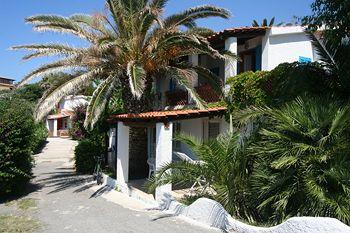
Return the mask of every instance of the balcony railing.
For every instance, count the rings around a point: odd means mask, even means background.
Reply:
[[[187,105],[192,103],[189,103],[189,99],[188,92],[184,90],[177,90],[173,91],[170,91],[166,92],[166,105],[168,106]],[[195,88],[195,89],[198,94],[205,102],[209,103],[213,102],[217,102],[220,100],[220,96],[216,93],[210,85],[204,85],[200,86]]]

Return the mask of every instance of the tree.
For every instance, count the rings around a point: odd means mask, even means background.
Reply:
[[[309,16],[304,17],[302,21],[303,24],[308,26],[310,30],[315,31],[321,29],[331,44],[332,43],[334,47],[338,45],[342,42],[342,40],[350,37],[350,17],[349,13],[350,9],[350,0],[333,1],[335,0],[315,0],[311,7],[313,14]]]
[[[61,59],[42,66],[25,76],[20,85],[26,83],[35,77],[50,73],[68,69],[72,77],[41,99],[36,110],[36,119],[42,119],[63,96],[76,92],[87,86],[95,79],[102,80],[94,92],[88,107],[85,126],[93,127],[104,109],[111,95],[116,89],[121,88],[123,103],[126,111],[134,113],[150,110],[152,103],[152,85],[158,79],[170,76],[187,89],[192,98],[199,107],[203,107],[203,102],[191,86],[189,81],[196,71],[207,77],[215,77],[210,71],[200,67],[194,67],[189,64],[181,62],[183,57],[194,54],[206,54],[212,57],[225,60],[229,56],[221,54],[210,45],[205,36],[212,32],[208,29],[197,27],[195,20],[214,16],[225,18],[229,17],[229,12],[223,9],[212,6],[202,6],[191,8],[163,19],[163,13],[167,0],[106,0],[110,17],[99,14],[91,16],[82,14],[65,17],[54,15],[40,15],[27,18],[26,22],[34,25],[34,29],[38,31],[50,31],[73,34],[87,41],[89,46],[80,48],[60,44],[28,45],[12,47],[16,49],[25,49],[33,52],[23,58],[27,60],[38,57],[60,55]]]
[[[204,142],[200,141],[193,137],[188,135],[177,135],[175,140],[180,141],[188,146],[197,157],[198,161],[194,162],[184,161],[177,161],[163,166],[147,184],[148,189],[152,191],[158,186],[170,183],[182,186],[190,186],[195,184],[196,197],[209,197],[214,199],[221,203],[225,209],[235,216],[240,218],[249,219],[254,215],[254,211],[249,210],[249,188],[248,184],[249,166],[249,158],[245,153],[245,146],[240,138],[239,134],[235,133],[228,133],[230,134],[221,135],[217,138]]]
[[[349,69],[350,63],[350,42],[349,38],[343,39],[338,43],[334,43],[334,39],[330,34],[326,34],[320,37],[311,33],[309,35],[316,50],[318,54],[320,61],[322,61],[320,64],[329,78],[326,81],[329,87],[329,92],[335,96],[339,97],[344,100],[349,100],[350,96],[349,94],[350,86],[350,73]],[[315,72],[316,77],[320,72]]]
[[[252,193],[256,194],[258,206],[261,216],[265,216],[264,222],[279,223],[292,216],[317,216],[334,217],[348,224],[350,223],[350,173],[348,168],[350,164],[350,145],[349,140],[350,109],[349,105],[344,106],[340,103],[328,98],[311,98],[307,96],[295,100],[279,108],[273,109],[265,107],[247,109],[240,113],[241,122],[258,117],[264,120],[260,132],[261,138],[248,149],[255,158],[254,169],[252,176]]]
[[[259,22],[258,24],[257,20],[253,20],[252,25],[254,27],[270,27],[274,26],[275,21],[275,17],[273,17],[270,21],[269,23],[268,21],[265,17],[260,25]]]

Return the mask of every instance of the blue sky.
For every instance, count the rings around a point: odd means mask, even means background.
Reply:
[[[80,41],[74,38],[63,35],[50,33],[39,33],[32,30],[31,26],[24,23],[24,18],[36,14],[57,14],[67,16],[76,13],[94,13],[104,11],[104,0],[8,0],[1,2],[0,13],[0,76],[12,78],[18,81],[27,73],[41,64],[45,63],[48,59],[39,59],[26,62],[21,61],[24,52],[8,50],[11,46],[16,45],[37,43],[62,42],[68,44],[79,45]],[[208,19],[198,22],[203,26],[216,30],[220,30],[231,27],[238,26],[249,26],[254,18],[260,21],[264,18],[276,17],[276,22],[290,22],[293,16],[302,16],[310,14],[310,5],[314,0],[213,0],[170,0],[166,8],[165,14],[167,15],[180,11],[189,7],[206,4],[210,4],[226,8],[231,11],[232,16],[229,20],[217,19]]]

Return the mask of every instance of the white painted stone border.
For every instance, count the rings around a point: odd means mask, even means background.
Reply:
[[[160,203],[158,203],[154,200],[142,197],[138,192],[127,186],[118,184],[116,180],[104,174],[103,175],[104,181],[103,185],[107,186],[113,189],[117,189],[122,193],[141,202],[150,209],[163,211],[152,219],[155,220],[165,217],[178,216],[193,223],[196,222],[199,226],[220,229],[226,232],[247,233],[350,233],[350,227],[344,224],[338,220],[333,218],[319,217],[294,217],[289,219],[285,222],[276,226],[267,228],[252,226],[233,219],[231,215],[217,202],[213,200],[205,198],[200,198],[190,205],[187,206],[176,201],[171,195],[172,194],[165,193]]]

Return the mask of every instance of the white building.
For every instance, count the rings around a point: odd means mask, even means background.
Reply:
[[[62,99],[55,109],[55,113],[47,116],[46,121],[46,126],[48,130],[50,138],[51,137],[68,137],[69,135],[69,130],[71,126],[71,118],[73,115],[73,111],[76,106],[83,105],[88,103],[88,97],[80,95],[76,96],[68,96]]]
[[[219,134],[228,130],[228,124],[223,118],[226,109],[222,107],[212,108],[205,110],[184,110],[183,106],[193,105],[186,91],[177,86],[171,79],[162,79],[157,82],[157,87],[159,100],[158,107],[167,106],[160,110],[146,113],[117,115],[112,117],[112,124],[110,146],[116,150],[111,154],[116,157],[117,182],[121,186],[127,186],[130,181],[129,162],[131,162],[129,154],[129,135],[130,127],[142,127],[148,130],[148,138],[144,138],[148,143],[148,151],[136,161],[151,169],[158,169],[163,165],[177,159],[196,159],[189,149],[180,143],[173,142],[173,133],[178,132],[190,134],[202,140],[215,137]],[[213,59],[206,55],[197,55],[189,57],[189,61],[196,65],[200,65],[208,68],[219,77],[224,85],[226,79],[244,71],[272,70],[281,63],[298,61],[303,62],[317,61],[316,53],[310,40],[301,26],[289,26],[287,27],[248,27],[227,29],[217,33],[208,38],[214,48],[221,50],[227,50],[241,57],[241,62],[227,63]],[[201,97],[208,102],[215,102],[219,98],[206,82],[197,77],[193,81],[193,85]],[[162,193],[171,191],[171,185],[166,185],[157,189],[155,198],[159,198]],[[144,177],[150,175],[145,172]]]

